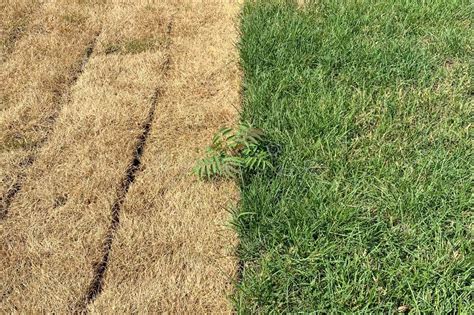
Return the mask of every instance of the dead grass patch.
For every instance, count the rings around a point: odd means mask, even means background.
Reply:
[[[232,253],[237,239],[232,231],[227,225],[230,215],[226,208],[237,199],[236,187],[231,183],[206,183],[198,181],[190,173],[192,166],[216,129],[237,119],[240,81],[235,44],[237,37],[235,22],[239,7],[236,2],[225,1],[202,4],[189,2],[179,7],[174,16],[170,50],[170,69],[165,81],[164,94],[158,101],[156,114],[143,157],[143,168],[130,188],[120,215],[120,224],[113,244],[103,292],[89,308],[90,312],[105,313],[176,313],[180,314],[231,313],[231,304],[227,296],[231,294],[236,272],[236,260]]]
[[[26,30],[32,15],[40,6],[40,1],[35,0],[31,1],[21,0],[16,1],[3,1],[0,5],[0,61],[4,61],[13,48],[15,43],[22,35]]]
[[[126,5],[124,4],[121,10],[116,12],[108,17],[117,24],[105,23],[110,26],[104,29],[104,36],[107,40],[99,44],[97,48],[98,53],[110,54],[114,53],[127,54],[136,54],[150,51],[150,52],[166,48],[167,40],[161,31],[167,28],[167,21],[161,20],[156,20],[156,16],[164,13],[162,8],[151,4],[139,6],[134,6],[130,4]],[[129,10],[132,6],[134,10]]]
[[[43,146],[30,170],[21,190],[12,203],[7,218],[0,223],[2,297],[1,310],[8,313],[17,310],[24,312],[49,312],[64,313],[72,311],[84,294],[94,275],[94,266],[102,258],[102,245],[111,220],[111,208],[122,186],[123,175],[131,160],[155,91],[160,84],[163,65],[166,60],[165,52],[159,50],[130,55],[107,55],[100,49],[95,52],[70,93],[69,101],[64,104],[48,140]],[[135,12],[142,12],[142,4],[130,5],[113,4],[107,8],[106,15],[98,17],[104,20],[103,31],[99,37],[97,48],[111,41],[110,36],[122,37],[134,31],[138,24],[123,22],[133,17],[139,22],[142,17]],[[144,33],[153,32],[166,33],[166,29],[155,25],[166,25],[168,18],[164,10],[157,10],[147,27],[142,24],[138,25]],[[43,26],[41,32],[46,31],[50,40],[58,30]],[[32,103],[29,110],[34,112],[42,109],[42,103]],[[63,15],[59,14],[52,20],[65,21]],[[76,42],[69,38],[65,46]],[[61,57],[69,59],[63,52]]]
[[[30,30],[16,43],[15,48],[8,60],[0,66],[1,95],[0,120],[0,201],[0,213],[4,213],[9,202],[6,197],[17,184],[18,180],[25,175],[25,164],[21,162],[27,160],[36,154],[37,147],[45,141],[54,123],[55,118],[66,100],[65,95],[80,70],[82,60],[100,28],[95,5],[80,6],[62,1],[44,3],[32,22]],[[79,11],[85,19],[81,24],[72,24],[61,17],[65,15],[77,15]]]

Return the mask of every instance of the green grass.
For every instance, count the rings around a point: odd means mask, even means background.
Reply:
[[[269,312],[392,313],[404,305],[416,313],[473,313],[473,302],[473,171],[472,120],[473,116],[472,61],[472,6],[468,0],[420,1],[319,0],[300,9],[286,1],[247,1],[243,9],[240,50],[244,75],[244,101],[243,118],[263,129],[280,148],[276,161],[276,171],[246,177],[242,184],[242,201],[235,222],[241,241],[239,254],[244,267],[235,298],[237,311],[241,313]]]

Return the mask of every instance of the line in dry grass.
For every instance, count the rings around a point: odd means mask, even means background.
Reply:
[[[14,50],[7,61],[0,65],[0,80],[2,84],[0,88],[0,217],[5,217],[12,201],[20,189],[29,169],[39,150],[45,143],[55,123],[56,118],[67,100],[69,91],[77,80],[90,56],[91,48],[95,43],[100,27],[98,20],[98,7],[92,4],[85,6],[65,1],[43,2],[40,10],[34,14],[28,30],[20,40],[16,42]],[[81,16],[81,19],[70,20],[68,16]],[[11,8],[15,4],[9,3],[6,8]]]
[[[87,312],[87,306],[94,301],[97,296],[102,292],[104,279],[108,266],[111,249],[115,235],[120,223],[120,214],[121,208],[124,202],[129,189],[135,180],[136,174],[141,165],[141,160],[144,150],[152,125],[155,115],[158,100],[161,95],[160,89],[158,87],[153,96],[148,114],[143,126],[143,132],[138,139],[132,160],[125,173],[120,190],[111,210],[111,223],[104,242],[103,249],[103,256],[101,260],[96,266],[93,279],[84,297],[75,308],[82,313]],[[163,63],[163,72],[165,77],[169,69],[170,61],[169,55]],[[173,15],[171,17],[167,27],[167,36],[170,36],[173,24]],[[169,50],[170,42],[168,42],[165,50]]]
[[[115,234],[116,231],[120,223],[120,211],[130,186],[132,185],[135,179],[136,173],[139,169],[141,164],[141,159],[143,152],[151,127],[151,123],[155,115],[156,103],[159,96],[159,92],[157,89],[153,98],[148,115],[143,127],[143,132],[137,142],[132,161],[127,169],[117,198],[112,207],[111,214],[111,223],[105,239],[103,249],[104,253],[102,258],[95,268],[94,277],[88,289],[84,299],[79,304],[78,308],[81,312],[86,310],[88,304],[95,300],[96,296],[101,293],[103,285],[104,276],[108,266],[110,252]]]
[[[157,100],[159,97],[159,90],[157,90],[153,98],[148,115],[143,127],[143,132],[137,142],[132,161],[127,169],[117,198],[112,207],[111,214],[111,224],[104,242],[104,253],[102,258],[95,268],[94,277],[91,283],[84,299],[79,305],[79,308],[82,312],[86,310],[88,304],[94,301],[98,294],[102,292],[104,276],[108,266],[110,251],[111,250],[115,233],[120,223],[120,211],[128,191],[135,179],[136,173],[140,168],[141,163],[141,159],[148,136],[150,132],[151,126],[155,113]]]
[[[127,6],[115,4],[101,17],[103,29],[94,52],[85,70],[71,91],[71,99],[61,111],[48,142],[42,148],[25,181],[21,191],[14,200],[10,208],[8,219],[0,222],[0,241],[1,249],[0,264],[4,267],[0,272],[0,278],[2,282],[0,295],[4,295],[0,310],[7,313],[16,310],[35,313],[42,312],[65,313],[72,312],[94,278],[94,269],[103,257],[103,243],[107,236],[112,220],[110,211],[120,194],[125,172],[129,166],[148,114],[153,93],[162,83],[163,62],[167,59],[161,46],[135,54],[106,54],[104,47],[108,42],[134,39],[140,34],[156,34],[165,36],[168,15],[159,4],[150,8],[138,4]]]
[[[234,44],[238,34],[233,21],[238,16],[239,7],[237,3],[214,2],[210,4],[191,3],[178,7],[172,34],[171,64],[146,148],[142,158],[143,167],[130,188],[120,212],[120,227],[115,234],[101,294],[87,308],[92,313],[104,313],[110,311],[122,313],[222,314],[232,312],[232,307],[228,297],[232,292],[235,279],[236,260],[232,253],[236,242],[235,234],[225,225],[231,216],[225,208],[237,198],[237,192],[232,182],[212,183],[199,181],[189,172],[214,132],[223,125],[233,123],[237,117],[235,107],[239,106],[240,75],[236,61],[238,57]]]
[[[8,213],[8,209],[12,201],[21,189],[24,178],[24,174],[20,174],[16,179],[11,188],[7,190],[4,195],[0,196],[0,220],[5,218]],[[84,70],[93,52],[97,42],[97,39],[101,32],[98,32],[95,36],[91,42],[86,48],[85,52],[77,71],[73,75],[68,87],[60,98],[65,99],[67,94],[69,94],[71,88],[77,81],[80,76]],[[29,155],[20,162],[21,168],[25,173],[34,162],[36,156],[33,151],[33,153]],[[53,125],[60,112],[57,112],[52,114],[51,121],[51,125]],[[39,149],[47,140],[49,138],[46,137],[34,146]]]

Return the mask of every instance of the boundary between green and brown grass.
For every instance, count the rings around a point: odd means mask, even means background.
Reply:
[[[170,1],[169,11],[173,13],[173,28],[170,38],[170,66],[164,81],[163,92],[157,103],[157,108],[142,160],[143,167],[138,173],[126,196],[120,211],[120,225],[116,232],[110,253],[108,267],[104,279],[102,292],[86,309],[93,314],[106,312],[131,313],[135,312],[185,314],[227,314],[232,312],[232,304],[229,298],[234,288],[236,270],[235,247],[237,239],[229,224],[231,215],[226,208],[237,200],[237,190],[234,182],[201,182],[190,172],[195,162],[204,150],[214,132],[223,125],[233,124],[237,118],[237,108],[239,104],[240,73],[238,67],[238,52],[235,46],[238,33],[235,23],[240,9],[239,3],[231,1],[185,1],[181,4]]]

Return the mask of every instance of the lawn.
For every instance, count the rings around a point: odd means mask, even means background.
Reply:
[[[472,4],[468,1],[416,1],[322,0],[300,7],[284,1],[248,1],[242,11],[240,52],[244,75],[243,92],[243,118],[263,129],[274,144],[275,170],[246,177],[241,186],[241,205],[235,217],[235,224],[240,237],[239,253],[243,268],[235,299],[237,311],[243,313],[266,312],[361,312],[384,313],[411,311],[426,313],[472,313],[473,246],[472,105]]]
[[[201,182],[190,171],[216,128],[237,121],[241,84],[237,50],[239,2],[233,1],[128,1],[6,0],[0,4],[0,314],[230,314],[233,307],[229,295],[233,292],[238,260],[233,255],[238,235],[227,225],[232,216],[225,206],[238,198],[238,188],[235,182]]]

